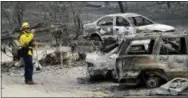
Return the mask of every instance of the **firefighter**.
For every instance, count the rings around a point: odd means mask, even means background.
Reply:
[[[33,80],[33,66],[32,62],[33,48],[32,50],[33,46],[33,42],[34,34],[32,33],[31,32],[29,23],[25,22],[24,22],[21,27],[21,29],[20,27],[21,33],[19,37],[19,42],[21,45],[21,49],[19,54],[22,58],[23,56],[24,64],[24,69],[25,73],[24,74],[25,80],[25,84],[30,84],[28,85],[36,84]]]

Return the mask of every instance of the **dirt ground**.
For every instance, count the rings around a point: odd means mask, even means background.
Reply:
[[[43,67],[43,70],[34,72],[34,79],[37,84],[35,85],[25,85],[24,82],[23,72],[23,68],[13,68],[8,72],[3,72],[2,75],[2,97],[95,97],[103,97],[112,96],[116,97],[131,96],[151,96],[155,95],[156,97],[154,90],[156,89],[147,89],[143,87],[126,87],[113,82],[109,80],[91,81],[88,76],[86,69],[86,64],[82,61],[83,66],[71,67],[67,68],[59,66],[59,65]]]
[[[77,79],[78,77],[82,77],[86,75],[85,68],[81,67],[67,68],[60,68],[60,66],[55,66],[57,67],[48,66],[50,67],[44,67],[42,71],[38,72],[35,71],[34,78],[34,79],[37,83],[37,85],[29,86],[24,84],[23,72],[23,68],[18,70],[19,69],[13,69],[12,68],[11,73],[3,73],[2,76],[2,96],[5,97],[30,97],[28,96],[36,97],[40,96],[41,97],[48,97],[52,96],[56,97],[61,96],[67,97],[84,96],[106,96],[108,95],[104,93],[99,91],[92,92],[91,90],[88,90],[88,87],[78,83]]]
[[[11,73],[2,73],[2,96],[5,97],[40,97],[53,97],[51,96],[58,97],[76,97],[74,96],[81,97],[90,97],[97,96],[95,97],[106,96],[117,96],[115,92],[119,89],[119,93],[124,92],[125,95],[131,95],[131,93],[137,93],[132,91],[134,90],[126,90],[125,92],[120,90],[121,89],[118,84],[107,80],[101,81],[90,81],[86,71],[86,66],[82,66],[69,68],[65,68],[58,66],[47,66],[49,67],[44,67],[42,71],[35,71],[34,78],[34,79],[37,83],[37,85],[31,85],[33,86],[25,85],[24,83],[23,72],[23,68],[19,69],[11,69]],[[150,90],[145,89],[148,94],[145,95],[148,95],[150,91]]]

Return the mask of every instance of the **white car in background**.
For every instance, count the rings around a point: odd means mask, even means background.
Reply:
[[[116,39],[120,37],[129,35],[133,35],[136,33],[143,32],[147,31],[145,32],[171,32],[175,31],[175,28],[169,25],[161,24],[153,21],[146,17],[145,16],[134,13],[121,13],[117,14],[114,14],[106,15],[98,19],[92,23],[85,24],[83,27],[84,29],[84,37],[88,38],[92,40],[96,40],[103,41],[111,37],[111,38]]]

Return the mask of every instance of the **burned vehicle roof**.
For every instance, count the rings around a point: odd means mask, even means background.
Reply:
[[[128,17],[132,17],[141,16],[141,15],[134,13],[118,13],[114,14],[110,14],[105,16],[119,16]]]

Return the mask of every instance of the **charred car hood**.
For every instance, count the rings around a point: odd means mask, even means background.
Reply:
[[[86,56],[86,62],[94,63],[99,62],[105,62],[105,55],[104,55],[100,52],[94,52],[90,53],[87,53]]]
[[[87,63],[91,63],[95,66],[92,66],[96,68],[96,69],[100,68],[98,69],[103,68],[107,68],[111,69],[112,67],[113,66],[114,66],[116,58],[117,57],[112,57],[115,55],[104,54],[100,52],[94,52],[92,53],[88,53],[86,56],[86,61]]]
[[[89,24],[85,24],[84,23],[83,28],[85,32],[83,33],[87,33],[92,32],[96,30],[96,24],[94,23],[87,23]]]

